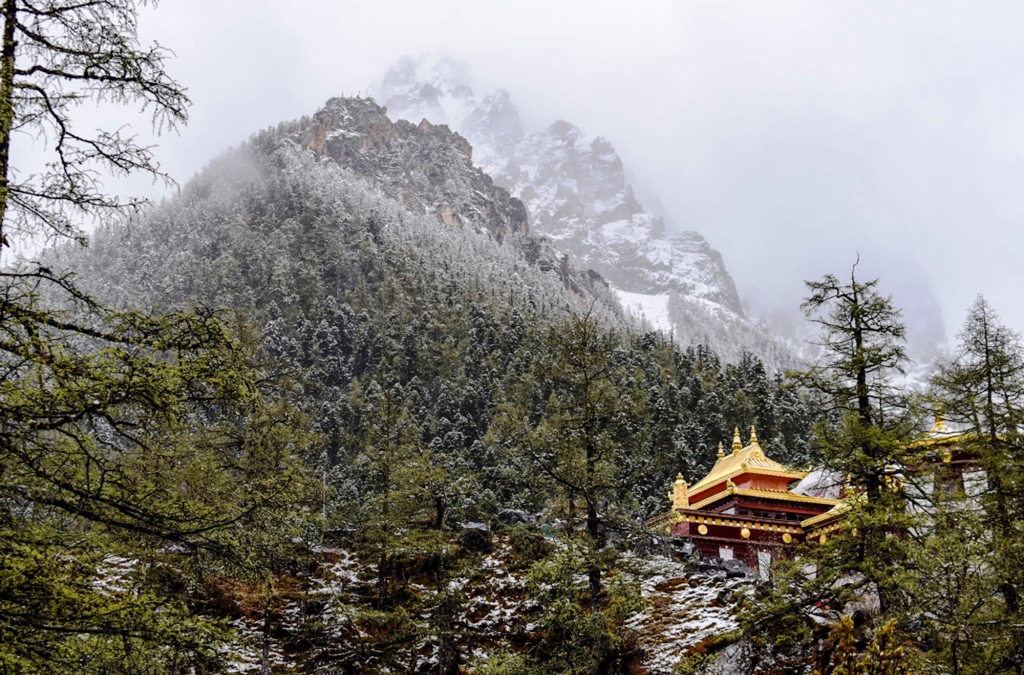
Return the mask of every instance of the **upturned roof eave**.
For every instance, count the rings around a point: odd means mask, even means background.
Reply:
[[[814,504],[834,507],[842,500],[796,494],[788,491],[784,492],[779,492],[767,490],[738,488],[718,492],[702,500],[690,504],[688,508],[692,510],[700,510],[725,498],[732,496],[769,499],[779,501],[806,504]]]

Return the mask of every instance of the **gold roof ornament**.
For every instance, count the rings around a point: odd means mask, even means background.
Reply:
[[[757,438],[755,426],[751,425],[751,433],[749,447],[752,447],[751,454],[752,457],[760,458],[764,457],[763,451],[760,446]]]
[[[738,427],[734,427],[734,436],[732,446],[733,453],[740,451],[743,447]]]
[[[689,503],[687,491],[687,485],[681,473],[679,473],[673,485],[673,491],[668,495],[672,503],[674,509],[682,509],[689,508]]]
[[[720,459],[724,458],[724,447],[722,442],[720,440],[718,447],[718,458]]]

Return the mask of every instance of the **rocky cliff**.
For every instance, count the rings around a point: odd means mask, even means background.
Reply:
[[[415,61],[406,57],[394,65],[372,92],[393,117],[447,124],[466,137],[475,149],[475,162],[499,184],[521,200],[529,211],[534,231],[549,237],[579,266],[593,268],[609,280],[627,306],[640,304],[645,317],[656,327],[673,330],[667,307],[671,297],[686,299],[730,318],[744,317],[736,287],[720,256],[697,231],[669,232],[662,218],[646,212],[627,182],[622,162],[609,140],[588,136],[571,123],[559,120],[542,129],[525,132],[516,106],[503,89],[480,97],[469,86],[464,67],[452,61]]]
[[[466,139],[442,124],[436,125],[424,119],[415,125],[405,120],[394,122],[387,116],[387,110],[368,98],[332,98],[314,115],[313,122],[301,137],[301,145],[361,175],[372,177],[389,193],[400,198],[412,212],[433,213],[444,223],[458,227],[468,222],[485,227],[500,242],[511,232],[526,234],[528,230],[527,212],[522,202],[494,184],[491,178],[472,164],[472,149]]]

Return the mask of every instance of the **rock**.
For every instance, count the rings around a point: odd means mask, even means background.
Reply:
[[[406,206],[413,210],[427,209],[436,213],[439,220],[451,226],[471,222],[486,229],[500,242],[509,234],[525,235],[528,230],[526,209],[520,200],[512,196],[472,163],[472,148],[465,138],[449,129],[447,125],[424,119],[417,125],[402,119],[394,123],[387,115],[387,110],[369,98],[331,98],[314,116],[308,128],[298,133],[296,140],[306,149],[329,158],[361,175],[373,177],[389,193],[403,196]]]
[[[605,544],[604,548],[609,549],[621,549],[624,543],[623,537],[617,532],[613,531],[609,531],[604,536]]]
[[[475,527],[466,527],[460,534],[458,540],[461,547],[468,551],[478,553],[491,553],[494,549],[490,531],[485,526],[481,528]],[[467,525],[483,525],[479,523],[471,523]]]
[[[385,103],[393,118],[418,122],[429,119],[431,135],[450,128],[471,145],[474,164],[516,200],[504,207],[500,236],[510,232],[526,232],[528,210],[530,232],[550,239],[573,268],[595,270],[617,295],[625,311],[656,329],[671,333],[680,344],[711,344],[722,357],[737,360],[745,351],[757,354],[771,370],[795,365],[791,348],[745,315],[735,283],[720,253],[697,231],[682,231],[666,224],[664,217],[646,211],[628,179],[625,166],[609,140],[589,135],[568,121],[558,120],[544,128],[524,129],[518,109],[503,89],[482,96],[473,92],[467,65],[451,59],[402,59],[372,89],[374,96]],[[572,278],[557,267],[558,257],[544,253],[540,261],[541,268],[557,271],[573,292]],[[454,212],[467,220],[466,215],[453,203]]]
[[[668,537],[668,542],[677,556],[686,559],[692,558],[698,553],[695,545],[690,540],[676,536]]]
[[[719,562],[715,559],[702,559],[697,566],[699,572],[706,573],[713,573],[719,570]]]
[[[748,575],[749,571],[747,565],[742,561],[734,559],[722,560],[721,568],[726,574],[728,578],[744,577]]]
[[[452,61],[433,63],[404,59],[392,67],[374,90],[395,117],[415,121],[427,117],[434,127],[448,125],[475,146],[477,165],[511,194],[520,198],[532,217],[533,231],[550,236],[578,267],[596,269],[617,288],[632,293],[658,294],[672,292],[719,306],[738,318],[744,314],[734,282],[718,252],[697,232],[669,234],[663,219],[646,212],[627,180],[624,165],[614,146],[606,138],[590,136],[564,119],[530,132],[524,130],[518,110],[504,89],[480,97],[470,88],[467,68]]]
[[[525,511],[513,509],[506,509],[499,512],[495,515],[495,519],[502,524],[512,526],[519,525],[532,524],[536,522],[535,517]]]

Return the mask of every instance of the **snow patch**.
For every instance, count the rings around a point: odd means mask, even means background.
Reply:
[[[644,294],[625,291],[612,287],[626,312],[638,319],[646,320],[655,329],[667,333],[671,333],[673,329],[672,323],[669,318],[669,294]]]

